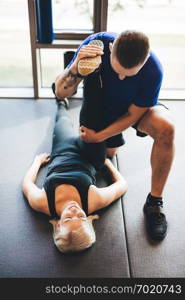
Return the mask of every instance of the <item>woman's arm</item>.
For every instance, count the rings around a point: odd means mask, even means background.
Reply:
[[[79,51],[76,58],[73,63],[70,67],[65,69],[64,72],[57,77],[55,83],[56,90],[55,92],[57,97],[61,99],[64,98],[71,97],[74,93],[75,95],[78,85],[82,80],[83,79],[78,77],[78,63],[80,59],[87,57],[95,57],[98,55],[102,55],[103,53],[101,47],[93,45],[84,45]]]
[[[109,171],[112,177],[113,183],[107,187],[102,188],[98,188],[94,185],[90,186],[89,193],[89,202],[88,200],[89,213],[93,213],[95,211],[105,207],[109,205],[114,201],[118,199],[127,192],[127,184],[125,180],[118,170],[117,170],[109,159],[105,159],[105,164]]]
[[[32,208],[38,211],[45,212],[42,206],[43,206],[43,201],[45,200],[46,196],[46,195],[45,191],[37,187],[35,183],[40,167],[47,163],[48,162],[50,158],[48,154],[46,153],[42,153],[44,154],[37,155],[34,160],[31,166],[28,170],[23,180],[22,187],[22,191],[25,196],[28,200],[29,203]]]

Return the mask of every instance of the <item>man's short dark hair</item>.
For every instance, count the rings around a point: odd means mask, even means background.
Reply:
[[[115,47],[114,54],[115,54],[118,61],[124,68],[129,69],[143,63],[145,60],[148,54],[150,46],[149,45],[149,40],[147,36],[144,33],[135,31],[130,31],[128,30],[123,32],[116,38],[114,49]]]

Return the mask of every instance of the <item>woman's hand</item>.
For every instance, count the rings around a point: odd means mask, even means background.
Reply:
[[[38,155],[37,154],[34,160],[34,162],[36,162],[40,164],[40,166],[42,166],[48,163],[50,159],[50,154],[48,153],[42,153]]]

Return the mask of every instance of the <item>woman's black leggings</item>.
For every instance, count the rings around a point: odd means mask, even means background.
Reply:
[[[105,159],[106,155],[106,146],[105,142],[97,143],[86,143],[83,141],[75,134],[72,121],[63,104],[58,105],[58,109],[54,131],[53,136],[52,155],[69,153],[70,152],[77,152],[81,155],[91,163],[92,163],[97,170],[101,168],[104,164]],[[94,96],[91,102],[91,105],[87,106],[83,103],[80,115],[80,124],[92,129],[98,131],[102,129],[100,125],[101,124],[100,104],[98,101],[98,96],[95,100]],[[83,91],[86,92],[86,90]]]

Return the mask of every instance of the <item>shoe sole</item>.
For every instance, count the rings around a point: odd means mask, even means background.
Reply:
[[[151,235],[150,231],[148,229],[148,233],[151,239],[157,241],[161,241],[166,237],[167,233],[164,233],[166,234],[159,236],[161,235],[155,236]]]

